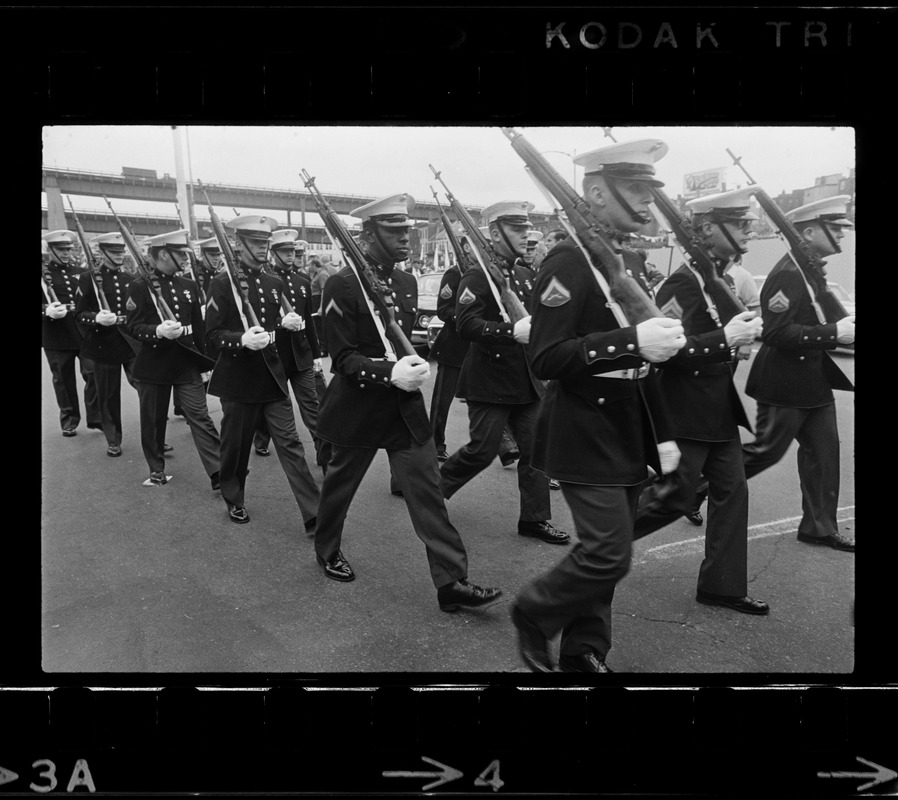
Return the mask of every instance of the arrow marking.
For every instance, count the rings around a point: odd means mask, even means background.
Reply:
[[[438,768],[440,772],[406,771],[385,771],[382,773],[383,777],[404,778],[437,778],[437,780],[422,787],[422,791],[427,791],[438,786],[458,779],[463,777],[463,773],[457,770],[432,759],[422,756],[422,760]]]
[[[0,765],[0,785],[13,782],[19,777],[18,774],[10,770],[4,768]]]
[[[876,773],[864,772],[838,771],[834,772],[817,772],[818,778],[843,778],[866,779],[872,778],[872,780],[858,787],[856,792],[862,792],[879,784],[890,781],[898,777],[898,773],[859,757],[855,758],[863,764],[874,769]]]

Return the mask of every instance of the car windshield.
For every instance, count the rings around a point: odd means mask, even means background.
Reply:
[[[418,294],[437,294],[439,290],[442,277],[442,273],[433,273],[419,277],[418,282]]]
[[[852,302],[852,299],[849,293],[840,284],[832,282],[828,282],[828,287],[837,298],[841,301],[848,302]]]

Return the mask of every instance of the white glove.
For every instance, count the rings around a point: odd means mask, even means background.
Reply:
[[[97,311],[96,320],[97,323],[106,327],[115,325],[118,319],[117,315],[110,311],[104,310]]]
[[[282,317],[281,326],[285,329],[293,331],[301,331],[304,327],[304,321],[301,316],[294,312],[289,312]]]
[[[841,344],[853,344],[855,341],[855,316],[851,315],[840,320],[836,323],[837,329],[837,342]]]
[[[728,346],[733,347],[744,345],[751,345],[757,337],[761,335],[763,326],[761,318],[751,311],[745,311],[734,316],[724,327],[724,331]]]
[[[408,392],[418,390],[430,376],[429,362],[418,356],[408,355],[398,360],[393,367],[391,374],[391,383],[398,388]]]
[[[323,366],[322,361],[319,357],[313,360],[313,369],[315,373],[319,373],[323,372]]]
[[[55,301],[47,305],[45,312],[46,316],[52,319],[61,319],[67,314],[67,310],[66,306],[57,301]]]
[[[676,470],[680,460],[681,453],[677,445],[674,441],[666,441],[657,445],[657,449],[659,457],[662,474],[669,474]]]
[[[736,348],[735,360],[747,360],[751,357],[752,349],[750,345],[743,345]]]
[[[156,334],[158,338],[165,338],[170,340],[179,338],[183,333],[183,327],[179,321],[171,320],[165,320],[158,325],[156,329]]]
[[[666,317],[655,317],[638,324],[636,328],[638,347],[640,355],[648,361],[655,363],[666,361],[678,352],[686,343],[682,324],[677,320]]]
[[[513,335],[515,341],[521,344],[525,344],[529,343],[530,332],[531,328],[531,316],[526,316],[514,324]]]
[[[264,330],[261,326],[252,326],[242,335],[241,340],[242,345],[251,350],[261,350],[268,346],[271,340],[269,333]]]

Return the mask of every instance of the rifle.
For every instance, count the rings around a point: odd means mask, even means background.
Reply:
[[[729,286],[718,273],[713,259],[697,235],[692,225],[680,211],[671,199],[659,187],[651,187],[654,204],[667,220],[676,239],[689,258],[691,265],[701,275],[705,288],[715,304],[720,322],[725,325],[736,315],[746,311],[745,306]]]
[[[464,207],[454,196],[441,178],[441,174],[433,166],[429,165],[436,178],[443,186],[452,209],[465,229],[476,258],[483,270],[498,289],[502,307],[512,324],[530,315],[517,295],[511,288],[509,281],[498,265],[497,260],[499,256]]]
[[[245,287],[244,283],[246,279],[238,264],[234,253],[223,226],[211,203],[207,192],[201,181],[197,180],[197,184],[203,193],[207,203],[213,230],[218,241],[232,286],[236,294],[240,297],[244,312],[251,326],[262,327],[249,300],[248,291]]]
[[[139,247],[130,228],[117,215],[105,194],[103,198],[113,215],[122,236],[139,272],[145,279],[157,302],[157,307],[164,319],[177,321],[177,317],[171,310],[164,298],[157,279],[153,275],[152,269]]]
[[[58,303],[59,301],[52,284],[52,278],[49,271],[48,262],[42,259],[41,265],[42,283],[42,289],[50,303]]]
[[[110,307],[102,289],[101,283],[98,279],[98,271],[99,267],[94,258],[87,242],[86,235],[75,210],[72,203],[71,199],[67,194],[67,198],[72,214],[80,244],[85,256],[87,270],[89,274],[97,295],[99,304],[102,310],[109,311]]]
[[[304,168],[300,174],[305,186],[309,190],[318,212],[330,237],[342,252],[359,281],[364,293],[368,296],[385,325],[387,334],[397,347],[397,356],[400,349],[404,355],[418,355],[404,332],[395,320],[395,310],[389,296],[379,289],[378,281],[360,248],[347,229],[315,184],[315,180]]]
[[[198,295],[204,315],[205,312],[206,298],[204,290],[196,268],[196,257],[191,240],[189,231],[187,231],[187,238],[189,249],[189,258],[188,269],[191,279],[196,283]],[[177,201],[175,204],[177,213],[180,221],[180,209]]]
[[[602,228],[601,224],[594,216],[587,202],[579,196],[531,144],[515,129],[503,127],[502,131],[518,154],[525,162],[537,182],[545,187],[552,196],[557,200],[589,256],[593,265],[604,277],[608,284],[610,292],[609,303],[617,304],[630,325],[635,325],[651,318],[664,316],[632,276],[628,275],[621,256],[622,251]]]
[[[441,220],[451,246],[456,256],[459,271],[463,274],[474,265],[469,256],[464,250],[458,239],[450,221],[442,206],[434,189],[430,187],[439,210]]]
[[[834,323],[849,315],[836,296],[829,290],[826,280],[825,262],[813,252],[798,231],[764,189],[758,186],[741,163],[742,157],[736,157],[728,147],[726,151],[746,176],[750,185],[755,187],[754,195],[763,209],[775,224],[790,250],[793,258],[806,278],[815,288],[816,296],[827,322]]]

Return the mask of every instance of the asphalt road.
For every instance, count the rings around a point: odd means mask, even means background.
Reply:
[[[148,471],[140,448],[136,391],[123,383],[123,457],[107,458],[103,434],[80,427],[76,438],[62,438],[47,366],[42,354],[42,497],[41,520],[42,668],[49,673],[391,673],[522,673],[508,607],[523,584],[552,566],[567,549],[518,536],[516,473],[495,462],[449,502],[450,516],[468,547],[471,580],[504,589],[502,601],[488,609],[449,614],[439,611],[422,546],[412,530],[403,500],[390,495],[388,461],[381,450],[363,483],[347,518],[343,547],[358,576],[354,583],[340,584],[324,578],[276,457],[252,457],[247,489],[248,525],[232,525],[220,495],[211,491],[184,421],[172,415],[166,440],[175,447],[167,463],[173,479],[166,487],[142,487]],[[848,674],[854,667],[854,555],[797,543],[795,532],[801,509],[794,445],[782,462],[750,481],[749,594],[772,605],[769,617],[756,617],[697,604],[693,597],[705,530],[682,520],[635,544],[633,569],[617,589],[614,604],[615,643],[607,662],[619,673]],[[854,537],[854,395],[838,393],[842,483],[839,515],[841,531]],[[455,402],[446,432],[450,450],[466,443],[466,406]],[[571,516],[560,492],[552,492],[554,524],[573,533]],[[838,354],[834,357],[853,380],[854,356]],[[221,422],[220,402],[209,396],[212,421]],[[742,391],[749,364],[741,363],[736,383]],[[297,422],[308,455],[312,450],[308,432]],[[744,398],[751,420],[755,403]],[[429,403],[431,383],[423,391]]]

